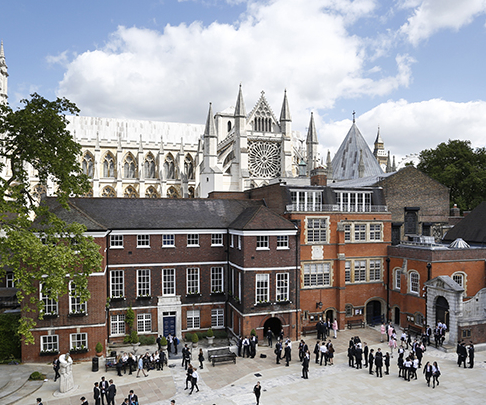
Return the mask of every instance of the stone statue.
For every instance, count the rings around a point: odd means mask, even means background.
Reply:
[[[72,359],[68,353],[64,354],[59,356],[60,367],[60,386],[59,391],[62,393],[68,392],[74,388],[74,383],[72,369],[72,363],[73,363]]]

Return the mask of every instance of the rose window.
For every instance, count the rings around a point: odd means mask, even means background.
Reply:
[[[280,175],[281,165],[280,144],[275,142],[249,142],[248,154],[249,158],[249,169],[251,177],[268,178],[276,177]]]

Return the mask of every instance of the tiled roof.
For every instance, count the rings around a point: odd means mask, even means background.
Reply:
[[[238,217],[229,227],[234,229],[247,230],[295,230],[296,228],[294,224],[286,219],[275,213],[263,205],[258,207],[251,207],[242,212]]]
[[[352,126],[337,152],[332,161],[332,168],[333,180],[342,180],[355,179],[359,178],[359,166],[361,154],[364,167],[364,172],[361,177],[377,176],[384,173],[381,168],[355,123],[353,122]]]
[[[469,244],[486,244],[486,201],[483,201],[451,229],[446,234],[443,239],[444,242],[451,242],[459,238],[461,238]]]

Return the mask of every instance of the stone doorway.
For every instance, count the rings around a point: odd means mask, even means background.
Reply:
[[[436,306],[436,326],[439,321],[446,324],[449,329],[449,304],[447,300],[447,299],[442,296],[438,296],[440,297],[437,297]]]
[[[266,337],[268,329],[269,330],[270,329],[275,337],[279,336],[282,329],[282,323],[280,319],[276,317],[272,317],[268,319],[267,319],[264,324],[264,335],[262,336]]]

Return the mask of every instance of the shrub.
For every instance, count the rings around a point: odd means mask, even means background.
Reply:
[[[167,346],[168,343],[166,338],[163,336],[162,335],[160,343],[162,347],[163,346]]]
[[[14,314],[0,314],[0,360],[3,362],[9,362],[15,359],[20,359],[21,355],[21,343],[19,334],[17,332],[19,325],[20,315]]]
[[[153,345],[155,342],[155,337],[153,336],[147,336],[141,335],[143,336],[139,336],[139,340],[141,345]]]
[[[206,334],[207,337],[214,337],[214,333],[212,329],[210,328],[209,328]]]
[[[250,334],[253,336],[256,336],[256,332],[255,329],[252,329]]]
[[[101,343],[99,342],[98,342],[95,347],[96,354],[97,353],[102,353],[103,351],[103,347]]]
[[[199,339],[197,332],[196,334],[195,332],[192,336],[192,343],[198,343]]]
[[[228,337],[228,335],[226,331],[222,330],[217,330],[214,332],[215,338],[222,339],[224,339]]]
[[[139,343],[139,339],[137,331],[133,330],[132,330],[130,334],[130,340],[132,344],[134,344]]]
[[[36,371],[31,374],[29,378],[31,380],[43,380],[45,379],[45,375],[40,373]]]
[[[197,332],[198,341],[199,340],[200,340],[204,338],[205,337],[205,333],[203,332]]]
[[[192,341],[192,335],[194,334],[190,333],[186,333],[185,336],[185,340],[188,341]]]

